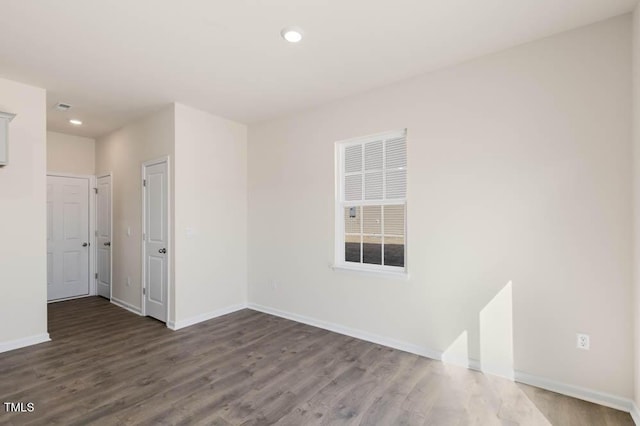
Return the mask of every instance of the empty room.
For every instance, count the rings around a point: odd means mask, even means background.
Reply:
[[[0,404],[0,425],[128,425],[640,425],[640,6],[637,0],[325,0],[130,1],[64,0],[0,0]]]

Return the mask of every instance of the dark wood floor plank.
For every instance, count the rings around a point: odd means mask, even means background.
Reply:
[[[331,333],[324,339],[322,349],[301,362],[294,368],[289,368],[289,362],[284,361],[287,368],[264,389],[251,391],[229,406],[224,417],[235,424],[245,424],[253,419],[258,424],[265,424],[274,423],[292,411],[300,400],[305,400],[311,397],[347,368],[350,363],[354,363],[357,358],[353,357],[350,352],[354,348],[359,348],[358,351],[364,353],[366,344],[362,341],[344,336],[337,337]],[[327,371],[328,366],[334,367]],[[317,374],[309,374],[316,371]]]
[[[191,387],[205,383],[218,375],[218,371],[226,371],[226,375],[238,374],[238,367],[243,361],[237,355],[237,350],[259,347],[262,343],[281,330],[270,328],[261,330],[231,340],[236,344],[229,347],[229,342],[223,339],[214,346],[204,345],[210,349],[202,354],[183,360],[178,365],[175,352],[184,350],[174,346],[168,346],[141,361],[142,368],[132,368],[139,374],[131,376],[129,372],[115,371],[113,380],[108,383],[111,387],[101,383],[100,390],[91,394],[86,398],[76,399],[74,406],[61,413],[57,411],[50,416],[68,416],[73,411],[82,410],[83,417],[96,420],[108,416],[115,410],[121,411],[147,400],[157,394],[161,388],[166,400],[171,401],[172,397],[180,396]]]
[[[278,366],[277,358],[286,359],[292,366],[296,365],[298,360],[305,358],[322,347],[319,343],[328,333],[311,333],[300,324],[291,323],[283,325],[280,332],[261,345],[260,350],[251,352],[246,355],[237,353],[233,358],[241,363],[229,366],[225,369],[241,373],[240,377],[227,377],[223,375],[213,378],[209,381],[201,381],[189,384],[189,390],[177,389],[173,394],[163,393],[152,398],[150,402],[159,406],[155,416],[150,419],[145,419],[152,423],[161,419],[171,419],[175,416],[182,417],[182,412],[186,411],[190,413],[190,418],[194,421],[203,417],[229,403],[252,390],[262,389],[270,381],[282,373],[284,367]],[[295,351],[286,349],[293,342],[299,342]],[[208,398],[202,398],[202,394],[206,394]]]
[[[140,339],[130,335],[127,339],[129,351],[121,351],[123,342],[119,343],[117,349],[105,344],[95,351],[87,351],[81,363],[76,363],[65,360],[65,364],[55,367],[46,364],[42,370],[48,371],[48,375],[44,379],[49,380],[55,380],[68,381],[78,377],[90,376],[88,382],[104,385],[103,381],[114,375],[128,377],[130,370],[138,370],[142,367],[146,366],[157,357],[168,358],[171,362],[180,358],[174,352],[168,352],[159,349],[168,348],[177,348],[181,346],[192,348],[198,336],[194,334],[174,333],[163,327],[162,333],[163,338],[150,339],[145,335]],[[38,389],[26,388],[22,393],[26,393],[33,397],[37,397],[39,392],[46,392],[40,381],[36,381],[33,387]],[[220,336],[219,343],[227,345],[227,337],[239,338],[235,333],[231,336],[227,333]],[[196,349],[181,354],[192,359],[199,354]],[[216,345],[200,345],[205,348],[216,349]],[[256,321],[253,327],[258,328],[263,322]],[[15,399],[20,399],[25,395],[10,395]],[[145,356],[143,361],[131,354]],[[135,344],[135,340],[141,340],[143,343]],[[76,386],[72,391],[82,390]],[[57,376],[65,372],[69,373],[64,376]],[[159,323],[153,326],[158,327]]]
[[[362,421],[359,423],[365,425],[369,424],[373,425],[381,423],[391,424],[402,423],[402,418],[423,418],[423,414],[413,406],[410,405],[411,400],[409,397],[411,391],[415,389],[418,384],[431,370],[429,363],[425,363],[422,358],[404,353],[407,363],[404,368],[399,370],[394,378],[379,386],[372,396],[373,399],[366,413],[362,413]],[[419,402],[419,406],[424,405],[424,398],[420,398]],[[434,388],[429,394],[432,395],[438,395]]]
[[[428,359],[251,310],[243,310],[177,331],[168,330],[162,323],[127,312],[98,297],[49,304],[49,331],[53,342],[0,354],[0,400],[15,402],[34,402],[34,413],[0,413],[0,424],[35,425],[135,424],[282,425],[459,425],[463,424],[494,425],[560,424],[565,425],[633,425],[631,417],[626,413]]]

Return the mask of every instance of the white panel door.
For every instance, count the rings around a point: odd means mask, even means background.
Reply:
[[[144,259],[145,277],[144,299],[145,303],[145,314],[166,323],[167,317],[168,275],[168,195],[167,162],[161,162],[144,166],[144,205],[145,239],[144,243],[145,251]]]
[[[111,176],[105,176],[97,179],[97,236],[96,240],[97,246],[97,294],[106,298],[110,298],[111,294],[111,254],[112,248],[111,237],[112,233],[111,226]]]
[[[47,176],[47,242],[48,274],[47,278],[48,300],[56,300],[89,294],[89,179],[52,176]]]

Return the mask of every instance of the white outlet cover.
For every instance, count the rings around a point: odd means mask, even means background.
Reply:
[[[576,345],[578,349],[587,350],[591,349],[590,348],[590,336],[587,334],[579,333],[578,332],[577,337]]]

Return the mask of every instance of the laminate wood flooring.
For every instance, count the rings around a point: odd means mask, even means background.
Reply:
[[[51,342],[0,354],[0,402],[33,402],[34,412],[8,413],[0,405],[0,424],[80,425],[92,424],[271,425],[515,425],[634,425],[629,414],[414,355],[251,310],[243,310],[178,331],[170,331],[162,323],[127,312],[96,296],[48,305]]]

